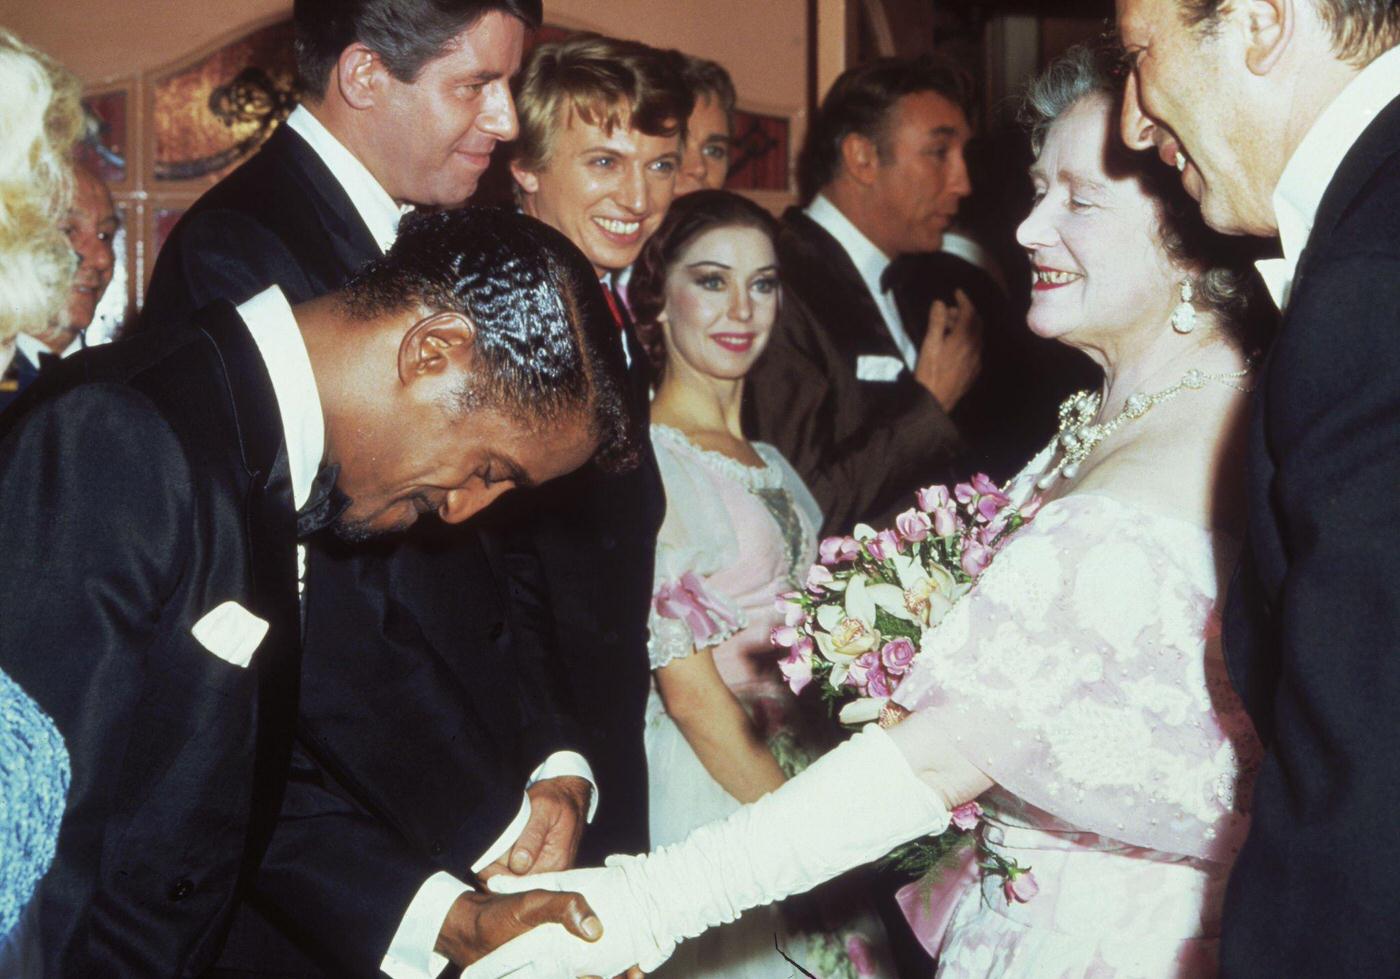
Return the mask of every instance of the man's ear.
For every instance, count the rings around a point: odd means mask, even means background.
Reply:
[[[336,63],[333,81],[345,102],[355,109],[362,110],[373,108],[378,100],[383,83],[388,76],[387,70],[379,56],[361,42],[355,42],[344,49]]]
[[[1249,0],[1239,6],[1234,13],[1245,33],[1245,46],[1246,64],[1251,73],[1260,76],[1268,75],[1277,65],[1287,50],[1292,39],[1298,14],[1297,0]]]
[[[534,171],[524,169],[516,162],[511,162],[510,167],[511,175],[524,194],[532,195],[538,192],[540,185],[539,175]]]
[[[420,379],[442,375],[470,353],[475,339],[475,327],[462,313],[445,311],[432,314],[415,322],[404,334],[398,350],[398,373],[401,384],[408,386]]]
[[[862,186],[869,186],[874,182],[876,173],[880,165],[878,149],[873,140],[859,133],[850,133],[845,136],[840,145],[841,155],[844,172]]]

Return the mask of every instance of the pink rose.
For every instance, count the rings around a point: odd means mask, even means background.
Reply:
[[[964,505],[972,503],[978,495],[971,483],[960,483],[955,485],[953,492],[953,496],[959,503]]]
[[[899,534],[905,541],[918,542],[926,539],[932,528],[932,522],[927,514],[911,508],[899,515],[896,519],[896,528]]]
[[[981,574],[989,564],[993,556],[992,550],[972,537],[964,541],[962,552],[959,559],[960,564],[965,573],[974,578]]]
[[[917,653],[913,644],[908,638],[900,637],[885,644],[881,651],[881,663],[886,672],[892,676],[900,676],[907,673]]]
[[[814,646],[811,637],[803,637],[793,645],[788,655],[779,661],[779,668],[787,682],[794,695],[798,695],[812,680],[812,653]]]
[[[873,670],[879,668],[879,655],[875,650],[870,650],[856,657],[849,667],[847,684],[852,686],[863,687],[867,684],[869,673]]]
[[[981,807],[976,801],[971,801],[957,807],[952,811],[951,818],[952,825],[959,830],[965,832],[974,829],[983,814]]]
[[[932,511],[932,518],[934,533],[940,537],[950,537],[958,533],[960,529],[960,523],[956,511],[950,507],[943,507]]]
[[[850,561],[859,555],[859,544],[854,538],[847,536],[834,536],[823,539],[819,545],[819,559],[822,564],[829,565]]]
[[[940,484],[919,490],[916,495],[917,506],[925,512],[930,513],[949,504],[950,500],[948,489]]]
[[[873,697],[889,697],[893,692],[895,684],[881,667],[877,665],[869,671],[865,685],[869,695]]]
[[[856,972],[859,979],[876,976],[877,972],[876,958],[868,941],[862,936],[853,934],[847,937],[845,943],[846,954]]]
[[[1008,870],[1006,879],[1003,884],[1004,895],[1008,904],[1015,902],[1026,903],[1035,897],[1038,893],[1038,884],[1029,867],[1025,869],[1013,867]]]
[[[977,519],[985,523],[997,517],[1004,505],[995,498],[990,496],[981,496],[977,502]]]
[[[883,561],[889,559],[899,552],[902,543],[895,531],[887,529],[879,532],[874,539],[866,541],[866,547],[872,558],[877,561]]]
[[[824,593],[826,586],[830,585],[835,579],[829,569],[822,564],[812,565],[808,572],[805,584],[807,591],[817,594]]]
[[[784,648],[790,648],[796,644],[801,635],[796,628],[787,625],[774,628],[770,634],[770,641],[772,645]]]

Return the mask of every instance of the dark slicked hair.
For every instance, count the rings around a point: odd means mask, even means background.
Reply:
[[[362,320],[410,309],[461,313],[474,325],[476,368],[456,396],[461,414],[482,408],[502,411],[541,430],[568,416],[585,414],[601,444],[595,459],[605,471],[620,472],[635,466],[637,427],[628,408],[624,367],[613,318],[588,260],[559,232],[511,208],[477,207],[407,218],[390,252],[359,270],[343,291],[341,301],[347,316]]]
[[[293,9],[298,88],[303,97],[318,102],[325,94],[333,70],[344,49],[359,41],[378,55],[394,78],[412,84],[425,64],[446,53],[450,41],[492,11],[519,18],[528,28],[537,29],[542,22],[542,0],[294,0]]]
[[[809,130],[798,163],[799,190],[804,202],[808,202],[839,175],[842,165],[842,144],[848,135],[857,134],[874,142],[882,162],[889,159],[888,127],[895,104],[905,96],[925,92],[933,92],[949,100],[970,116],[972,93],[971,79],[965,72],[931,55],[913,58],[882,58],[850,69],[839,76],[825,97]]]
[[[1400,3],[1395,0],[1309,0],[1332,32],[1333,49],[1340,61],[1362,68],[1388,50],[1400,44]],[[1182,0],[1181,7],[1185,23],[1211,30],[1218,22],[1225,0]]]
[[[717,228],[751,228],[761,231],[772,241],[776,240],[779,224],[766,210],[743,196],[724,190],[704,189],[675,199],[658,229],[639,254],[628,288],[628,297],[635,320],[637,333],[651,363],[659,373],[664,370],[666,359],[664,341],[658,319],[664,307],[666,280],[685,249],[702,234]]]

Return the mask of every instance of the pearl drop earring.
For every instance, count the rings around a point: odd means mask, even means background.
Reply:
[[[1195,292],[1191,282],[1188,278],[1182,282],[1180,290],[1181,302],[1172,313],[1170,321],[1172,327],[1176,332],[1184,335],[1189,334],[1194,330],[1196,323],[1196,311],[1192,303]]]

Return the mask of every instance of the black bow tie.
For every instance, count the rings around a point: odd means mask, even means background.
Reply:
[[[882,272],[879,281],[882,292],[890,292],[899,287],[908,276],[909,272],[909,265],[897,259],[888,264]]]
[[[51,368],[56,366],[62,362],[62,358],[58,355],[47,351],[38,353],[37,369],[41,373]]]
[[[307,503],[297,511],[297,534],[299,538],[305,538],[331,525],[343,514],[350,504],[350,499],[335,486],[340,470],[337,463],[320,468],[313,482]]]

